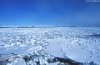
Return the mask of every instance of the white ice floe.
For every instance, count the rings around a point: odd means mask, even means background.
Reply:
[[[81,62],[89,62],[93,61],[98,64],[100,65],[100,27],[52,27],[50,28],[0,28],[0,54],[1,56],[6,57],[6,55],[12,54],[12,53],[20,55],[26,55],[30,54],[35,53],[40,56],[42,56],[44,54],[46,57],[46,54],[51,55],[55,57],[63,57],[63,58],[67,57],[76,61]],[[13,62],[8,64],[9,65],[25,65],[26,63],[21,59],[17,59]],[[44,63],[46,63],[44,59],[42,60],[39,58],[40,61]],[[54,63],[50,63],[52,64],[47,64],[50,65],[57,65]],[[30,62],[31,64],[31,61]]]

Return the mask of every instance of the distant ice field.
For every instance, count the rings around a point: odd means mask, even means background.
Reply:
[[[39,54],[39,52],[43,53],[44,55],[46,54],[51,55],[55,57],[63,57],[63,58],[67,57],[76,61],[84,63],[85,62],[89,63],[90,62],[92,61],[99,65],[100,65],[100,27],[54,27],[48,28],[44,27],[46,28],[0,28],[0,56],[4,58],[8,57],[6,56],[12,54],[17,54],[23,56],[23,55],[27,55],[35,53]],[[40,61],[42,62],[41,64],[44,62]],[[13,63],[12,65],[14,65]]]

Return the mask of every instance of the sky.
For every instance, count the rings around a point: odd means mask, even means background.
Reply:
[[[91,26],[89,25],[96,26],[100,26],[100,4],[99,0],[98,2],[89,2],[89,0],[0,0],[0,25],[58,25],[75,26]],[[97,0],[93,0],[95,1]]]

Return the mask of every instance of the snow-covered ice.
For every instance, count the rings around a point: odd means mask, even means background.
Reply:
[[[35,56],[34,59],[27,63],[29,63],[35,65],[37,64],[33,64],[37,61],[40,61],[40,64],[43,65],[43,64],[50,65],[57,65],[57,63],[47,63],[46,60],[52,56],[56,57],[60,57],[64,58],[66,57],[74,60],[79,62],[86,63],[90,63],[92,61],[97,64],[100,65],[100,27],[52,27],[48,28],[44,27],[46,28],[0,28],[0,60],[2,61],[4,59],[9,58],[13,55],[21,56],[19,57],[21,58],[17,58],[13,61],[9,63],[6,64],[9,65],[26,65],[25,61],[22,58],[23,56],[28,55],[32,55],[36,54],[36,58]]]

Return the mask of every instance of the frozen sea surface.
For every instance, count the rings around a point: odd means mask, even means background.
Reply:
[[[57,65],[58,63],[59,62],[53,63],[48,63],[46,60],[49,58],[56,57],[69,58],[74,60],[78,62],[85,63],[89,63],[93,61],[95,64],[88,64],[89,65],[93,65],[98,64],[96,65],[100,65],[100,27],[53,27],[49,28],[0,28],[0,65],[32,65],[36,65],[37,61],[41,62],[40,63],[40,65],[45,65],[43,64],[50,65]],[[24,56],[33,56],[33,60],[30,60],[26,63],[23,59]],[[6,61],[4,60],[8,59],[11,61]]]

